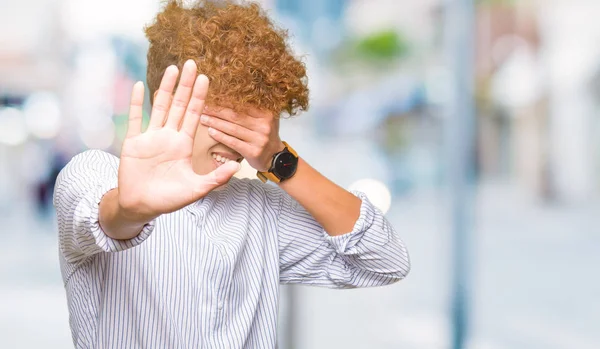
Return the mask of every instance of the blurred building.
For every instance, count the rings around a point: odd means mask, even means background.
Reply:
[[[479,161],[484,175],[509,176],[526,189],[534,198],[572,202],[586,201],[598,195],[598,151],[596,146],[598,115],[591,86],[600,56],[596,43],[600,29],[589,13],[597,13],[599,6],[597,2],[582,0],[577,2],[567,1],[544,2],[542,11],[532,2],[502,3],[490,2],[479,7],[478,16],[477,73],[479,104]]]

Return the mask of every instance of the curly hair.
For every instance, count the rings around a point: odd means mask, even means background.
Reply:
[[[227,0],[200,0],[189,6],[184,6],[181,0],[169,0],[164,8],[156,17],[154,22],[144,29],[150,44],[148,52],[147,82],[152,103],[154,92],[158,89],[165,70],[169,65],[176,65],[181,70],[186,60],[193,59],[197,64],[198,72],[206,75],[210,81],[209,93],[207,103],[239,109],[250,106],[269,111],[278,116],[285,112],[291,116],[308,109],[308,90],[305,64],[294,57],[287,43],[287,32],[276,28],[257,3],[237,3]]]

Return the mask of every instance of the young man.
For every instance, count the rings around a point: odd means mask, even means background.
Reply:
[[[278,136],[279,116],[283,113],[294,114],[308,106],[304,66],[291,55],[283,34],[277,31],[257,6],[201,2],[188,9],[171,0],[146,32],[151,42],[148,55],[148,82],[153,104],[148,130],[141,132],[144,86],[138,82],[133,89],[128,132],[119,158],[94,149],[74,157],[58,177],[54,200],[58,217],[61,268],[67,294],[73,340],[77,348],[276,348],[279,283],[298,283],[340,288],[388,285],[405,277],[410,268],[406,249],[390,224],[362,193],[349,193],[318,173]],[[243,157],[258,171],[258,177],[275,183],[233,178]]]

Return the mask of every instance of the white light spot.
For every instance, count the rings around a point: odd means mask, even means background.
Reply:
[[[357,181],[350,185],[349,190],[355,191],[359,191],[365,194],[374,206],[378,208],[385,214],[389,209],[391,205],[391,194],[389,190],[385,184],[377,180],[373,179],[362,179]]]
[[[24,121],[24,117],[22,111],[15,108],[10,107],[6,108],[0,109],[0,143],[11,146],[16,146],[24,143],[28,137],[28,132]]]
[[[42,139],[50,139],[56,137],[60,130],[61,124],[61,116],[60,103],[57,97],[50,93],[34,93],[25,102],[23,109],[25,117],[25,123],[29,131],[35,136]]]
[[[106,150],[111,147],[115,139],[116,134],[115,127],[113,123],[109,123],[104,126],[105,127],[94,130],[84,127],[80,127],[79,132],[80,137],[85,146],[91,149],[95,149]]]

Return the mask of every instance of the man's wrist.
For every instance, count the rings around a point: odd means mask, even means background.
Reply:
[[[271,181],[277,183],[289,180],[290,178],[294,176],[297,169],[298,161],[299,157],[295,150],[288,144],[286,142],[280,141],[280,145],[270,160],[270,164],[267,170],[263,171],[257,170],[257,177],[264,182]]]
[[[131,203],[125,204],[122,199],[118,187],[114,189],[116,198],[116,214],[121,222],[129,226],[143,226],[157,217],[159,215],[144,214],[139,205],[129,204]]]
[[[280,140],[278,145],[274,147],[275,151],[272,151],[266,162],[265,167],[264,165],[264,170],[259,170],[259,172],[267,172],[271,169],[273,162],[274,159],[277,154],[282,151],[286,148],[285,144],[282,142]]]

